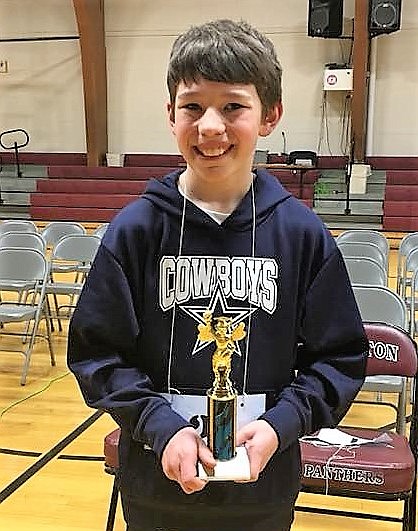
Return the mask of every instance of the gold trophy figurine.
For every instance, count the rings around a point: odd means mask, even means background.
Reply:
[[[221,462],[232,460],[236,455],[236,428],[237,406],[237,394],[229,377],[231,370],[231,361],[232,355],[236,349],[236,341],[243,339],[246,335],[244,322],[240,322],[234,329],[232,323],[232,318],[222,316],[213,318],[211,311],[206,311],[203,316],[205,324],[198,324],[198,339],[202,341],[214,341],[217,346],[212,358],[212,366],[215,377],[212,388],[207,391],[208,401],[208,445],[216,459]]]

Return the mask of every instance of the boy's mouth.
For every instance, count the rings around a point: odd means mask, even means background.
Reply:
[[[231,145],[227,147],[207,148],[199,148],[195,146],[195,150],[198,154],[207,158],[215,158],[220,157],[232,149],[233,145]]]

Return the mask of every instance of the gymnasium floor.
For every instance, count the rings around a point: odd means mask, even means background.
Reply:
[[[48,351],[44,342],[39,342],[35,348],[26,386],[21,388],[19,381],[22,360],[18,354],[1,352],[0,365],[0,531],[68,531],[73,530],[94,531],[105,530],[106,517],[113,478],[103,471],[103,437],[115,427],[113,420],[106,415],[99,415],[85,406],[73,377],[68,372],[65,361],[66,341],[66,331],[53,333],[58,363],[55,367],[50,367]],[[308,514],[297,512],[293,531],[340,531],[341,527],[348,531],[400,531],[401,526],[396,524]],[[369,512],[378,506],[378,511],[398,516],[401,510],[401,504],[355,501],[301,494],[298,505],[328,506],[348,509],[353,508]],[[119,506],[114,531],[121,531],[125,529]],[[362,422],[357,413],[352,412],[351,421]],[[392,256],[390,273],[392,284],[394,275],[394,262]],[[376,421],[385,423],[386,418],[377,417]],[[373,411],[370,415],[378,415]]]

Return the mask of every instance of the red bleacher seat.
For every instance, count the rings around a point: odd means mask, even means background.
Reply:
[[[391,170],[386,172],[386,181],[385,194],[383,208],[383,228],[386,230],[401,231],[418,231],[418,170]]]

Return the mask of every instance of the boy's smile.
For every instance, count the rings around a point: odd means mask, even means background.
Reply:
[[[188,177],[213,183],[220,180],[226,185],[232,178],[236,187],[241,182],[249,179],[258,136],[265,136],[271,132],[280,116],[280,112],[276,113],[274,126],[267,127],[273,123],[269,112],[267,117],[263,116],[262,105],[255,86],[247,84],[234,84],[201,79],[197,82],[179,83],[174,104],[168,106],[171,127],[181,152],[188,164]]]

